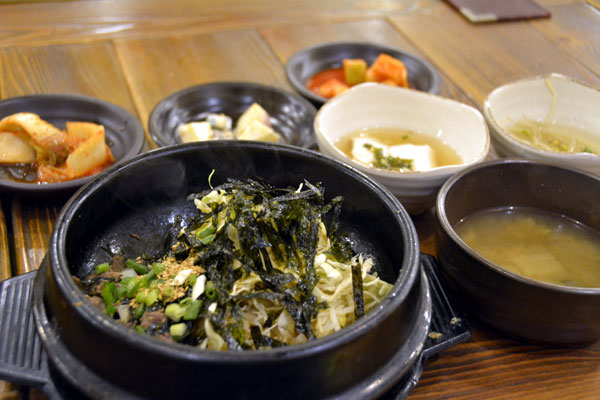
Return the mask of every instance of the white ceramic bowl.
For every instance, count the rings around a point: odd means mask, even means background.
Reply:
[[[354,87],[330,100],[320,109],[315,120],[315,132],[318,145],[321,152],[348,164],[365,173],[385,186],[400,200],[409,213],[415,215],[423,212],[434,205],[437,192],[446,179],[458,171],[484,160],[489,151],[490,141],[487,126],[482,115],[474,108],[459,102],[419,91],[372,83],[366,83]],[[462,164],[439,167],[426,171],[399,173],[372,168],[351,159],[334,145],[338,139],[348,134],[370,128],[391,128],[411,131],[435,137],[455,150],[462,160]]]
[[[506,130],[515,122],[525,118],[542,122],[550,115],[550,122],[581,128],[597,136],[600,144],[600,90],[589,85],[559,74],[550,74],[510,83],[495,89],[486,97],[483,109],[485,117],[490,127],[491,138],[495,149],[501,156],[518,157],[556,163],[564,167],[580,169],[600,175],[600,156],[587,153],[578,153],[574,154],[545,151],[531,146],[512,137]],[[548,82],[556,93],[554,109],[551,115],[553,96]]]

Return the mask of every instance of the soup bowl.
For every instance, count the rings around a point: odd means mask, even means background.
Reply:
[[[457,234],[455,227],[460,221],[478,211],[502,208],[525,207],[565,216],[599,232],[600,228],[600,179],[593,175],[564,168],[553,164],[524,160],[500,159],[475,166],[458,173],[447,181],[440,190],[436,204],[436,249],[440,263],[452,286],[468,312],[490,326],[500,330],[511,336],[531,342],[559,344],[575,344],[592,342],[600,338],[600,288],[583,288],[558,285],[534,280],[509,271],[490,261],[475,251]],[[577,263],[577,255],[573,254],[572,262]]]
[[[314,124],[317,141],[320,151],[361,171],[385,186],[399,199],[410,214],[419,214],[429,209],[434,205],[437,192],[446,179],[455,173],[484,160],[489,151],[490,142],[486,123],[481,115],[476,109],[459,102],[423,92],[373,83],[366,83],[354,87],[330,100],[319,110]],[[426,171],[404,172],[388,171],[371,167],[352,159],[337,147],[336,143],[346,135],[373,128],[384,128],[398,130],[399,137],[403,131],[410,131],[436,139],[452,149],[462,160],[460,164],[441,166]]]
[[[503,156],[524,158],[550,162],[600,175],[600,155],[584,152],[572,153],[549,151],[541,149],[518,139],[509,132],[510,126],[516,122],[525,119],[532,121],[553,123],[576,128],[589,133],[587,139],[595,142],[595,148],[600,148],[600,115],[597,111],[600,107],[600,89],[585,83],[560,74],[553,73],[548,75],[535,77],[509,83],[497,88],[487,95],[483,107],[483,113],[490,127],[491,139],[498,154]]]
[[[151,151],[108,171],[75,194],[61,211],[51,241],[48,266],[39,274],[34,293],[34,310],[39,332],[50,360],[62,376],[90,398],[258,398],[276,395],[280,398],[375,398],[393,386],[418,358],[426,338],[431,314],[431,302],[426,279],[419,267],[419,249],[415,228],[400,203],[382,187],[356,170],[313,151],[290,146],[252,142],[215,141],[166,147]],[[187,195],[209,188],[210,171],[213,186],[230,179],[260,178],[277,187],[296,187],[305,180],[324,185],[326,199],[345,196],[339,228],[350,235],[355,250],[373,255],[379,276],[393,284],[390,294],[372,311],[355,323],[331,335],[302,344],[259,351],[212,351],[175,343],[166,343],[149,336],[139,334],[112,319],[93,305],[73,280],[73,276],[85,277],[99,262],[106,260],[106,249],[120,252],[125,256],[164,254],[166,235],[179,214],[185,218],[196,208]],[[377,220],[378,230],[366,229]]]

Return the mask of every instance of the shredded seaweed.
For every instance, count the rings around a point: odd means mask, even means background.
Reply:
[[[364,302],[363,287],[361,267],[359,263],[354,263],[351,268],[352,274],[353,300],[354,298],[355,308],[354,312],[356,318],[361,318],[364,314]]]
[[[164,242],[165,250],[161,258],[143,256],[127,261],[129,268],[136,271],[119,280],[106,271],[106,276],[91,276],[83,282],[88,292],[98,289],[103,290],[103,301],[108,315],[116,315],[115,307],[126,305],[120,312],[131,313],[131,326],[147,334],[202,347],[233,350],[260,349],[304,342],[337,330],[360,317],[377,301],[389,291],[390,285],[369,274],[366,283],[373,283],[367,305],[363,293],[362,273],[371,269],[372,259],[363,270],[363,258],[355,255],[350,240],[341,234],[339,219],[343,201],[341,196],[326,202],[323,187],[305,181],[297,188],[277,188],[257,180],[230,180],[213,188],[209,176],[210,189],[188,196],[201,212],[186,220],[177,217]],[[335,289],[342,281],[347,288],[345,292]],[[352,294],[348,291],[352,279]],[[354,302],[354,316],[350,311]]]

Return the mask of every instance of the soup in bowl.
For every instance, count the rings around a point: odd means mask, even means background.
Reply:
[[[596,200],[600,194],[600,179],[590,174],[562,168],[557,165],[524,160],[500,159],[467,169],[450,178],[440,190],[436,204],[436,249],[440,262],[452,285],[470,313],[485,323],[510,335],[527,341],[559,344],[590,343],[600,338],[600,263],[595,255],[600,244],[600,205]]]

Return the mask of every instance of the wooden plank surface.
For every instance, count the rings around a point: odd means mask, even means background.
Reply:
[[[546,38],[575,60],[600,77],[600,1],[597,8],[588,3],[582,2],[583,3],[553,5],[548,7],[552,14],[552,24],[534,24],[534,27],[540,31]]]
[[[10,258],[10,252],[9,248],[10,244],[9,233],[7,227],[7,223],[6,219],[4,215],[4,211],[9,209],[10,200],[6,197],[2,196],[0,199],[0,281],[8,278],[12,276]]]
[[[127,81],[144,126],[147,126],[149,114],[156,104],[165,97],[181,89],[198,84],[219,81],[251,81],[291,90],[286,80],[282,66],[262,39],[256,30],[243,30],[239,31],[145,39],[117,39],[115,44]]]
[[[495,399],[510,400],[514,399],[533,400],[597,399],[600,392],[600,343],[585,347],[576,348],[560,347],[548,347],[526,344],[512,340],[479,324],[471,316],[470,321],[474,334],[472,340],[441,353],[439,357],[428,362],[417,386],[410,396],[410,400],[432,400],[447,399],[466,400]]]
[[[429,12],[390,17],[396,28],[406,36],[411,38],[416,47],[477,103],[481,105],[486,95],[497,86],[522,78],[554,72],[562,73],[600,86],[600,77],[565,53],[549,38],[542,34],[543,26],[553,24],[553,19],[537,20],[531,23],[517,22],[475,25],[468,22],[445,4],[440,3]]]
[[[16,199],[13,204],[12,210],[12,214],[15,248],[15,263],[14,270],[16,275],[29,272],[38,268],[45,255],[47,254],[53,226],[59,211],[65,201],[64,199],[52,200],[46,200],[44,206],[40,205],[40,201],[35,199]]]
[[[5,5],[0,16],[0,47],[80,42],[122,37],[160,37],[167,31],[174,35],[193,34],[254,28],[262,26],[281,26],[319,21],[324,24],[339,21],[379,17],[418,12],[427,12],[428,7],[441,0],[397,0],[392,2],[387,0],[272,0],[250,1],[228,0],[213,1],[207,0],[183,0],[169,1],[167,8],[163,0],[106,0],[102,1],[85,1],[55,4],[50,3]]]

